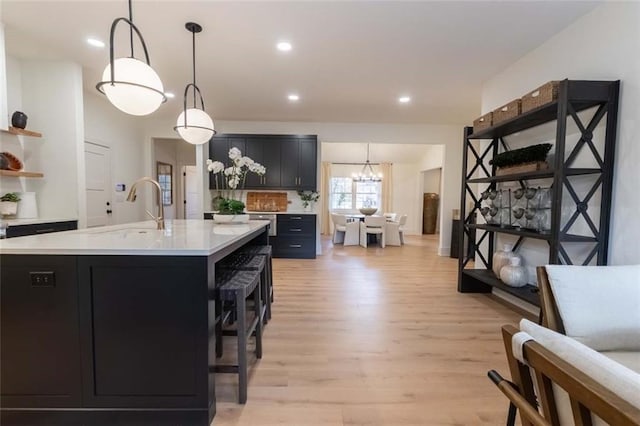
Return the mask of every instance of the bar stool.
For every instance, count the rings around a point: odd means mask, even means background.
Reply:
[[[267,324],[271,316],[271,291],[269,287],[269,275],[267,269],[268,261],[267,263],[265,255],[256,255],[241,253],[237,253],[224,259],[216,265],[217,268],[227,270],[234,270],[257,271],[261,274],[261,282],[263,299],[262,318],[265,325]]]
[[[266,261],[267,277],[269,292],[270,297],[268,301],[268,314],[267,312],[268,319],[271,319],[271,305],[274,301],[273,271],[272,266],[272,245],[255,245],[253,246],[246,246],[239,250],[239,253],[244,254],[258,256],[264,256]]]
[[[216,341],[216,357],[222,357],[222,347],[223,335],[237,336],[237,353],[238,363],[233,365],[215,365],[209,369],[216,373],[233,373],[239,375],[239,404],[246,404],[247,396],[248,369],[247,358],[247,341],[255,331],[256,345],[255,352],[258,359],[262,359],[262,329],[260,272],[254,271],[242,271],[222,270],[216,273],[216,289],[214,293],[214,298],[216,306],[216,323],[215,327]],[[234,312],[237,319],[237,325],[236,330],[223,330],[223,325],[225,318],[225,313],[222,309],[226,302],[234,302]],[[254,305],[254,318],[247,326],[246,309],[246,298],[253,295]]]

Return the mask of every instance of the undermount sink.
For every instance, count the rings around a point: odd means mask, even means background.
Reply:
[[[125,228],[121,229],[117,229],[105,230],[100,231],[98,230],[84,232],[87,234],[102,235],[108,234],[117,235],[148,234],[156,231],[156,229],[148,228]]]

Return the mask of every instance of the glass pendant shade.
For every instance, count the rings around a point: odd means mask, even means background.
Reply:
[[[111,84],[111,64],[107,65],[103,73],[102,79],[105,83],[100,87],[112,104],[125,113],[138,116],[142,116],[150,114],[157,110],[162,103],[166,100],[162,83],[156,72],[144,62],[134,58],[117,58],[114,62],[114,82]]]
[[[177,120],[176,129],[181,138],[190,143],[196,145],[203,144],[209,141],[214,134],[215,134],[213,121],[205,111],[195,108],[190,108],[180,114]]]

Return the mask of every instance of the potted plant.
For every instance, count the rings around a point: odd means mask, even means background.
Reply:
[[[248,222],[250,216],[244,213],[245,204],[242,199],[247,173],[254,173],[261,176],[266,173],[266,168],[248,157],[242,155],[241,151],[238,148],[232,147],[229,152],[230,166],[226,167],[224,163],[210,159],[207,160],[207,169],[215,175],[216,195],[213,200],[214,204],[214,220],[217,222]]]
[[[305,211],[311,211],[311,203],[316,202],[318,201],[320,196],[318,192],[314,191],[306,191],[298,190],[297,193],[302,201],[303,203],[303,207]]]
[[[0,214],[4,216],[7,215],[15,215],[17,212],[17,207],[20,200],[18,193],[12,192],[3,195],[0,199]]]

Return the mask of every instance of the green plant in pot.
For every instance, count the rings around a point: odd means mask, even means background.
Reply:
[[[246,178],[248,173],[254,173],[262,177],[266,172],[266,168],[248,157],[242,155],[241,151],[234,147],[229,150],[229,158],[228,167],[224,162],[207,159],[207,169],[214,175],[216,188],[215,193],[212,199],[212,206],[215,213],[214,220],[221,222],[244,222],[248,221],[248,215],[243,214],[245,206],[242,199]]]
[[[298,190],[297,193],[302,201],[304,210],[310,210],[311,206],[311,203],[317,202],[319,200],[320,196],[318,192],[314,191],[306,191]]]
[[[17,207],[20,200],[19,193],[11,192],[3,195],[0,199],[0,214],[4,216],[13,215],[17,214]]]

